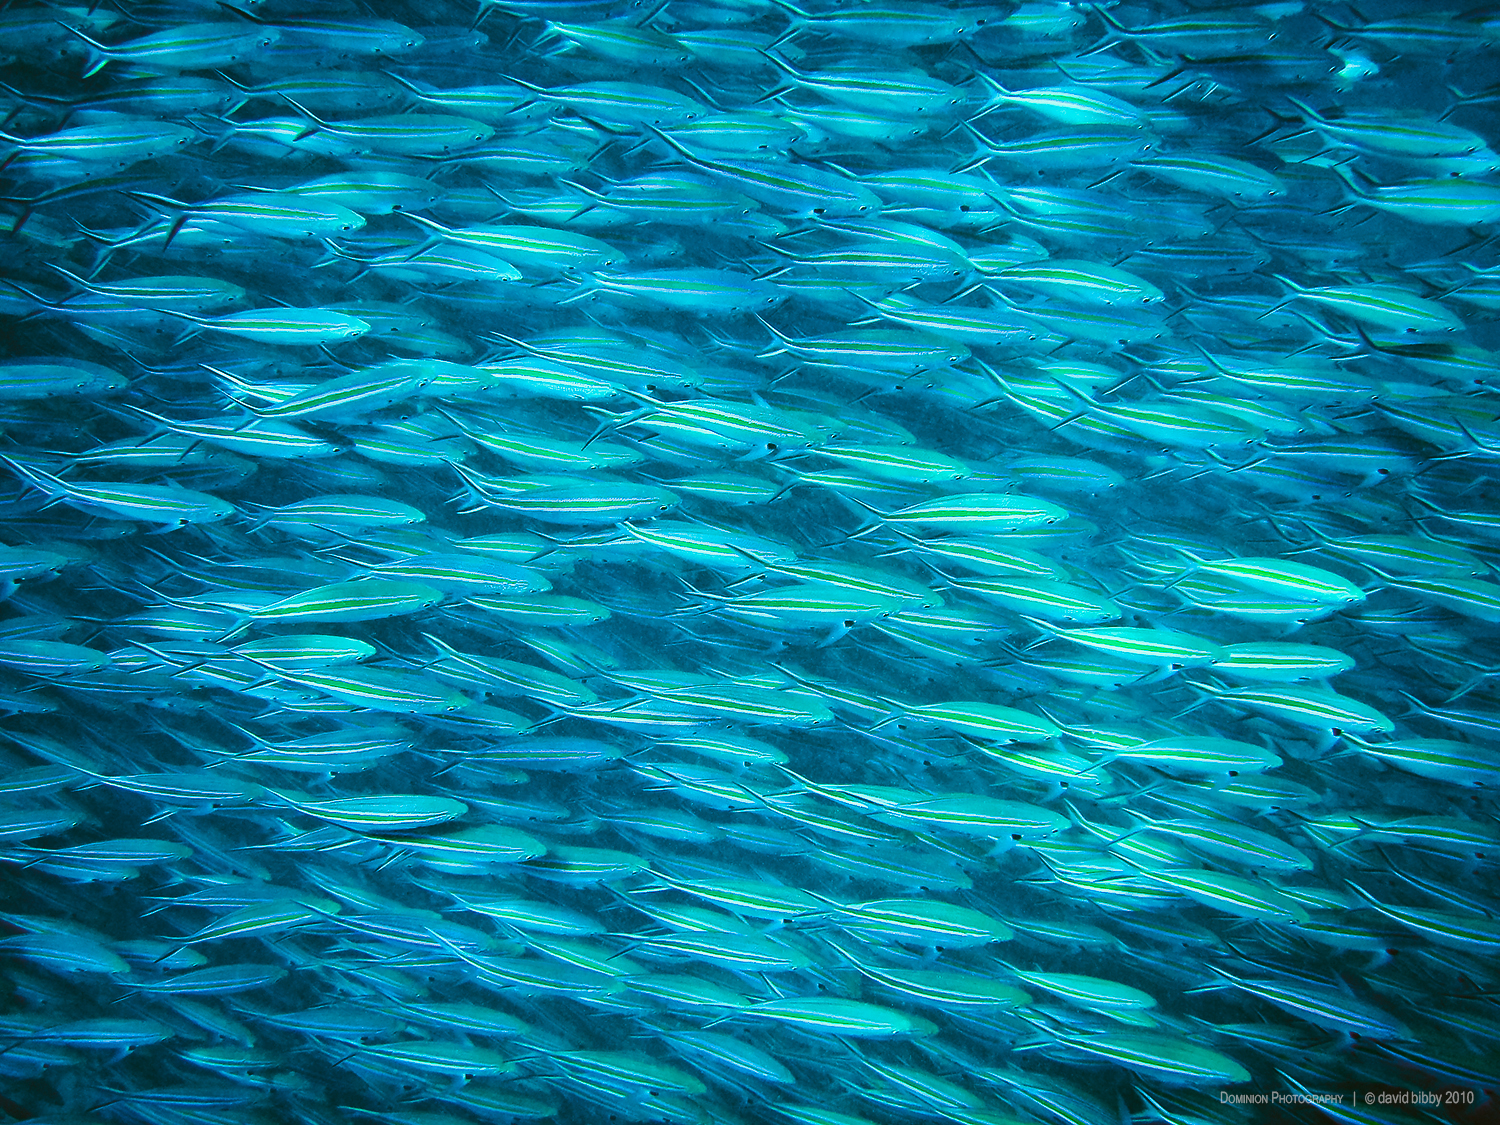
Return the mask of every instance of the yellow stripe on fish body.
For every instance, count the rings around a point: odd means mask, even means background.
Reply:
[[[924,1019],[861,1001],[823,996],[764,1001],[741,1011],[739,1018],[760,1018],[785,1023],[813,1033],[856,1038],[885,1038],[934,1035],[937,1026]]]
[[[679,498],[669,490],[648,484],[605,477],[601,474],[595,478],[531,478],[536,487],[506,495],[489,494],[484,498],[487,505],[545,522],[573,525],[615,524],[668,513],[678,506]]]
[[[1453,784],[1490,788],[1500,787],[1500,751],[1480,743],[1467,743],[1449,739],[1411,738],[1385,743],[1370,743],[1346,732],[1342,738],[1358,747],[1359,751],[1415,775]]]
[[[939,117],[956,110],[965,99],[959,90],[915,68],[881,73],[861,64],[837,64],[814,71],[799,71],[774,51],[767,51],[764,55],[797,85],[816,92],[829,100],[857,109],[921,117]]]
[[[1311,128],[1334,145],[1374,155],[1434,160],[1482,156],[1489,153],[1483,137],[1459,126],[1426,118],[1403,118],[1394,114],[1364,113],[1347,113],[1335,119],[1320,114],[1305,102],[1288,95],[1287,99],[1301,112]]]
[[[83,510],[103,511],[117,517],[171,525],[217,522],[235,514],[235,507],[217,496],[180,487],[79,482],[63,480],[33,465],[29,466],[0,455],[1,460],[30,485],[46,493],[55,500],[69,503]]]
[[[855,968],[868,978],[900,994],[908,1000],[944,1009],[957,1008],[961,1009],[1010,1008],[1029,1004],[1031,999],[1028,994],[1012,986],[997,982],[987,975],[938,969],[875,967],[850,958]]]
[[[692,267],[635,272],[613,271],[595,271],[587,275],[587,279],[569,301],[581,300],[600,290],[635,298],[647,303],[688,312],[734,314],[767,310],[781,303],[786,297],[774,285],[748,274],[708,268]]]
[[[613,81],[588,82],[550,88],[536,86],[509,75],[508,79],[543,100],[565,106],[604,125],[631,128],[642,126],[661,128],[696,120],[709,112],[703,105],[671,89],[633,82]]]
[[[466,603],[517,623],[558,627],[594,624],[607,620],[612,616],[609,608],[586,599],[554,594],[525,598],[514,596],[476,596],[465,599]]]
[[[1286,196],[1286,185],[1274,174],[1253,164],[1231,157],[1208,153],[1175,152],[1156,155],[1133,162],[1134,166],[1180,187],[1248,204]]]
[[[1245,688],[1226,691],[1211,690],[1213,697],[1224,703],[1241,705],[1321,730],[1365,732],[1392,732],[1395,722],[1371,706],[1328,689],[1316,688],[1269,688]]]
[[[978,578],[952,581],[953,586],[971,592],[1023,615],[1039,617],[1047,621],[1079,625],[1096,625],[1120,618],[1123,614],[1121,607],[1112,599],[1076,585],[1047,579],[1029,578]]]
[[[300,794],[274,793],[276,797],[296,811],[320,820],[358,831],[386,832],[428,827],[455,819],[467,813],[467,805],[450,798],[421,795],[387,795],[352,797],[323,800],[304,799]]]
[[[1347,171],[1343,165],[1334,165],[1333,169],[1343,180],[1352,200],[1410,221],[1427,225],[1472,226],[1500,221],[1500,186],[1459,177],[1410,180],[1388,185],[1380,185]]]
[[[1175,774],[1202,775],[1234,775],[1240,773],[1257,773],[1282,765],[1282,759],[1274,753],[1254,744],[1213,736],[1186,735],[1141,742],[1114,750],[1108,757],[1108,761],[1134,762],[1153,766]]]
[[[977,116],[982,116],[1000,105],[1017,105],[1047,119],[1066,125],[1114,125],[1149,129],[1149,119],[1142,110],[1108,93],[1082,85],[1046,86],[1015,90],[1008,90],[985,72],[979,71],[978,76],[993,92],[990,102]]]
[[[1415,577],[1395,578],[1387,576],[1386,581],[1390,587],[1411,592],[1424,600],[1469,618],[1491,624],[1500,623],[1500,583],[1457,577]]]
[[[807,583],[781,588],[771,592],[727,598],[713,597],[719,613],[751,622],[795,626],[848,626],[898,612],[904,605],[903,599],[869,594],[840,596],[825,583]]]
[[[464,228],[453,228],[418,214],[408,213],[408,218],[445,239],[491,253],[524,270],[587,270],[625,265],[625,256],[609,245],[585,235],[554,231],[532,226],[491,224]]]
[[[1068,517],[1068,512],[1057,504],[1016,494],[973,493],[951,495],[917,503],[880,516],[883,522],[899,527],[913,525],[944,531],[989,533],[1006,532],[1055,523]]]
[[[1364,324],[1414,335],[1461,332],[1465,327],[1461,318],[1440,304],[1394,285],[1378,284],[1306,287],[1274,274],[1291,293],[1287,300],[1307,301],[1330,308]]]
[[[415,582],[372,578],[330,584],[292,595],[250,612],[249,616],[258,620],[282,620],[365,621],[413,613],[440,604],[444,595],[435,587]]]
[[[1205,869],[1175,868],[1151,870],[1132,864],[1146,878],[1172,888],[1195,901],[1239,917],[1282,923],[1292,923],[1308,920],[1309,914],[1296,901],[1262,881]]]
[[[1213,664],[1222,658],[1225,651],[1221,646],[1190,634],[1155,628],[1118,627],[1054,630],[1037,621],[1036,624],[1053,635],[1130,661],[1157,667],[1187,668]]]
[[[91,49],[91,62],[82,77],[91,77],[113,61],[130,66],[161,67],[169,69],[200,69],[227,66],[255,56],[280,38],[280,32],[272,27],[246,27],[218,22],[186,23],[165,31],[152,33],[112,46],[104,46],[70,24],[63,24],[65,29],[86,43]]]
[[[372,668],[352,669],[346,672],[314,671],[293,671],[277,666],[273,674],[286,682],[312,688],[336,699],[356,704],[374,711],[402,714],[433,714],[460,710],[473,701],[469,697],[448,688],[438,680],[407,670]]]
[[[1213,1087],[1250,1082],[1251,1072],[1230,1056],[1180,1037],[1163,1034],[1112,1032],[1082,1035],[1054,1033],[1051,1038],[1086,1055],[1107,1060],[1147,1078],[1174,1086]]]
[[[1005,742],[1040,742],[1052,740],[1061,733],[1053,723],[1041,717],[1019,709],[981,702],[951,702],[936,704],[898,707],[898,715],[922,722],[930,723],[983,739]]]
[[[1106,307],[1145,306],[1161,302],[1164,298],[1163,292],[1154,284],[1127,271],[1093,262],[1068,259],[1050,259],[1040,262],[1017,265],[1001,271],[996,277],[1000,282],[1009,282],[1026,288]]]
[[[1353,668],[1355,663],[1353,659],[1334,649],[1311,645],[1292,644],[1285,642],[1245,642],[1224,647],[1222,656],[1214,662],[1215,673],[1232,679],[1270,682],[1293,683],[1309,680],[1325,680]]]
[[[1196,565],[1197,570],[1228,579],[1239,584],[1290,599],[1301,599],[1316,605],[1332,605],[1353,606],[1363,601],[1366,595],[1359,587],[1333,572],[1300,563],[1269,557],[1241,557],[1232,559],[1199,561]]]

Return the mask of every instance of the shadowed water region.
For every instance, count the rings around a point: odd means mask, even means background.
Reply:
[[[1479,1122],[1492,1113],[1500,1044],[1495,792],[1500,780],[1500,473],[1498,8],[1404,3],[786,0],[58,3],[0,9],[0,1119],[60,1124],[277,1125],[667,1122],[673,1125],[1192,1125]]]

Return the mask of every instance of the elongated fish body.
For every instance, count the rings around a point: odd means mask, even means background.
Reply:
[[[105,46],[70,24],[62,25],[87,45],[92,60],[82,76],[87,77],[97,73],[112,62],[128,67],[163,68],[168,71],[206,69],[244,61],[276,43],[281,34],[273,28],[206,22],[186,24],[163,31],[152,33],[112,46]]]

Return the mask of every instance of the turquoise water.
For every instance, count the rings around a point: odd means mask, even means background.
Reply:
[[[160,1122],[1038,1122],[1484,1121],[1494,1086],[1497,537],[1494,224],[1500,217],[1488,9],[1436,15],[1422,6],[847,3],[485,4],[12,7],[0,14],[4,112],[0,545],[0,1109],[10,1120]]]

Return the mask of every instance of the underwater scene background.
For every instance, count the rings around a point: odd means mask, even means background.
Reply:
[[[1500,1044],[1495,794],[1500,778],[1500,471],[1496,6],[933,1],[332,2],[140,3],[7,5],[0,19],[0,1115],[21,1122],[456,1124],[481,1122],[1051,1125],[1491,1121]]]

